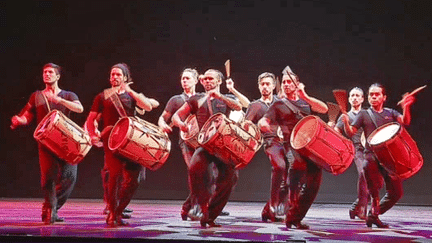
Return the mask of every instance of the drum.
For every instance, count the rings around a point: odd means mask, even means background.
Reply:
[[[292,148],[296,149],[303,156],[307,157],[327,171],[335,175],[339,175],[348,169],[353,160],[355,153],[354,146],[351,140],[346,138],[334,130],[318,117],[310,115],[301,119],[295,126],[291,134],[290,141]]]
[[[154,171],[161,167],[166,161],[169,155],[171,147],[171,143],[166,133],[161,132],[158,126],[143,120],[136,117],[123,117],[114,126],[109,136],[108,143],[109,149],[115,153]]]
[[[195,115],[191,115],[185,120],[185,124],[186,124],[188,128],[188,132],[186,132],[180,131],[180,135],[181,139],[185,141],[185,143],[194,148],[195,150],[199,145],[199,144],[197,140],[199,131],[199,128],[197,120]]]
[[[388,123],[378,128],[370,134],[367,140],[373,152],[374,152],[380,163],[391,175],[397,176],[402,179],[407,179],[419,171],[423,164],[423,159],[418,149],[415,141],[411,137],[403,126],[396,122]]]
[[[248,121],[238,124],[225,116],[224,114],[219,113],[210,117],[204,125],[198,135],[198,143],[210,153],[221,159],[225,163],[235,165],[236,169],[244,168],[251,160],[256,152],[262,144],[261,134],[257,126],[252,123],[253,122]]]
[[[61,159],[72,165],[79,164],[92,147],[90,137],[88,133],[58,110],[53,110],[48,113],[38,125],[34,133],[34,138],[40,143]]]

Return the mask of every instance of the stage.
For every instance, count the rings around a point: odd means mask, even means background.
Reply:
[[[2,198],[0,202],[0,239],[4,242],[20,241],[25,242],[70,242],[74,241],[87,242],[130,242],[175,241],[179,242],[204,241],[243,241],[264,242],[268,241],[285,242],[432,242],[432,208],[424,206],[413,206],[397,205],[379,218],[390,225],[390,229],[368,228],[363,220],[351,220],[348,215],[350,204],[313,204],[303,222],[310,226],[309,230],[286,229],[285,224],[281,222],[273,223],[265,223],[261,221],[261,210],[265,203],[249,202],[229,202],[224,211],[230,212],[229,216],[220,216],[216,221],[222,227],[206,228],[201,228],[199,221],[182,221],[180,215],[181,201],[167,201],[133,200],[129,207],[134,210],[131,218],[126,220],[131,225],[117,228],[108,228],[105,223],[105,216],[102,212],[105,205],[101,200],[79,199],[70,199],[59,212],[59,216],[65,218],[64,222],[46,225],[41,222],[41,209],[42,199],[12,199]]]

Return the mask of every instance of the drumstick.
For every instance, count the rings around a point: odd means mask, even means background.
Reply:
[[[340,109],[342,113],[346,114],[347,112],[347,104],[348,100],[347,98],[347,94],[346,90],[336,89],[337,90],[333,90],[333,94],[337,103],[338,104]]]
[[[401,104],[405,99],[405,97],[410,96],[412,96],[416,94],[420,91],[427,87],[427,85],[423,85],[425,86],[422,86],[416,89],[410,93],[409,93],[397,103],[397,105]]]
[[[230,60],[229,59],[225,62],[224,66],[225,64],[226,76],[227,74],[227,79],[230,78]]]

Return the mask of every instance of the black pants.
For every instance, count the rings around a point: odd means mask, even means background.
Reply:
[[[365,174],[370,195],[372,199],[372,206],[369,214],[376,216],[384,213],[394,206],[397,202],[403,195],[403,191],[402,180],[397,177],[391,176],[389,174],[379,163],[375,155],[371,152],[365,152],[365,158],[367,162],[364,168]],[[385,182],[386,195],[380,200],[379,192],[382,187]]]
[[[286,207],[288,209],[286,215],[286,222],[298,223],[303,219],[315,199],[321,184],[322,174],[322,169],[313,162],[301,155],[292,148],[288,148],[287,151],[288,151],[287,155],[290,166],[288,173],[289,197],[288,195],[289,200]]]
[[[54,210],[60,209],[65,203],[71,194],[74,188],[76,182],[77,176],[77,165],[72,165],[58,158],[47,149],[43,145],[39,144],[39,160],[41,176],[41,187],[44,194],[44,201],[43,208],[50,208]]]
[[[198,203],[203,210],[203,211],[208,210],[209,216],[209,220],[212,221],[216,219],[222,211],[228,201],[230,195],[238,179],[238,174],[233,165],[225,163],[209,153],[202,147],[196,149],[191,159],[191,164],[189,172],[189,179],[192,196],[196,198]],[[213,162],[217,171],[217,175],[215,179],[215,188],[212,194],[211,181],[211,176],[209,176],[209,165]]]
[[[135,192],[139,185],[141,179],[146,170],[139,164],[135,163],[123,158],[116,155],[108,148],[108,141],[103,141],[105,154],[104,161],[105,163],[104,167],[108,170],[108,175],[107,190],[106,196],[108,207],[111,212],[115,214],[121,214],[127,206],[131,200]]]
[[[285,203],[286,201],[287,191],[285,187],[287,178],[288,164],[284,147],[282,141],[278,138],[270,138],[265,140],[264,146],[264,150],[270,160],[272,167],[271,176],[270,199],[266,204],[265,208],[269,207],[274,209],[281,203]]]

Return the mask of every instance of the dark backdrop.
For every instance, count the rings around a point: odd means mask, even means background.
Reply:
[[[382,82],[388,89],[389,95],[386,106],[395,107],[402,94],[427,83],[430,87],[432,57],[431,46],[431,1],[358,1],[354,0],[334,1],[175,1],[0,1],[0,60],[2,69],[0,94],[1,116],[1,144],[0,197],[41,197],[36,143],[32,137],[36,124],[13,131],[9,129],[11,117],[20,111],[33,91],[44,88],[41,76],[41,67],[49,61],[65,67],[59,86],[77,93],[86,111],[73,117],[78,124],[83,124],[96,94],[109,86],[108,78],[110,67],[117,62],[125,62],[130,65],[134,82],[133,88],[160,101],[162,106],[145,115],[146,120],[155,123],[169,98],[181,92],[179,78],[183,67],[196,67],[202,74],[208,67],[223,70],[225,60],[231,59],[232,74],[236,87],[252,100],[258,98],[257,76],[266,70],[279,75],[286,65],[290,65],[304,83],[309,94],[322,100],[334,102],[331,89],[349,89],[355,86],[365,89],[374,82]],[[417,103],[412,108],[413,121],[408,130],[417,142],[425,161],[422,171],[404,182],[405,193],[401,203],[432,204],[431,127],[431,92],[429,87],[418,95]],[[177,129],[172,136],[173,147],[167,163],[158,171],[148,172],[146,181],[141,184],[135,198],[144,199],[184,199],[187,194],[186,168],[177,145]],[[269,196],[270,164],[261,150],[249,165],[240,172],[240,179],[231,200],[264,201]],[[78,182],[72,196],[76,198],[102,198],[100,173],[103,163],[103,152],[94,147],[79,166]],[[352,202],[356,196],[356,171],[353,165],[347,172],[337,177],[325,172],[317,202]]]

